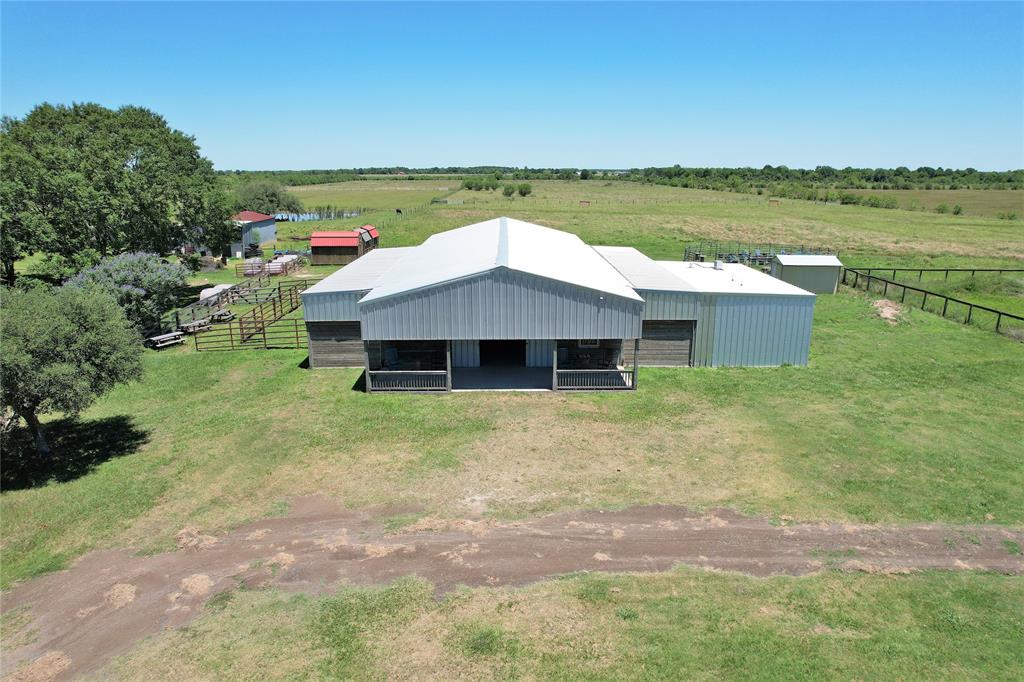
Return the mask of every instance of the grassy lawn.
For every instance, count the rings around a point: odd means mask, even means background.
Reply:
[[[402,208],[429,202],[432,198],[443,195],[461,185],[461,179],[420,181],[369,180],[289,187],[288,191],[298,196],[306,207],[330,205],[341,208],[364,208],[374,210]]]
[[[965,214],[992,217],[998,217],[1005,214],[1014,214],[1018,220],[1024,217],[1024,190],[983,190],[969,189],[947,190],[931,190],[916,189],[912,190],[842,190],[865,196],[895,197],[901,209],[933,210],[943,204],[951,211],[956,204],[961,206]]]
[[[105,671],[114,677],[144,678],[432,679],[1019,679],[1024,653],[1019,645],[1024,599],[1024,579],[983,575],[929,573],[898,578],[827,572],[813,577],[760,579],[683,569],[664,574],[643,576],[574,576],[521,589],[469,589],[435,602],[430,585],[408,578],[381,589],[350,589],[324,599],[273,592],[236,591],[207,606],[202,617],[184,630],[148,640]]]
[[[764,515],[880,522],[932,521],[1022,523],[1024,432],[1024,356],[1017,342],[910,309],[895,327],[880,319],[864,296],[842,294],[818,300],[810,368],[642,370],[636,394],[454,394],[446,396],[369,396],[353,390],[359,370],[301,371],[302,351],[199,353],[184,348],[146,355],[146,380],[114,391],[83,416],[83,424],[110,430],[113,445],[57,462],[54,481],[5,458],[5,492],[1,499],[5,583],[54,569],[90,548],[127,545],[146,552],[170,548],[174,532],[188,523],[219,531],[247,519],[282,511],[289,496],[323,492],[354,508],[383,503],[419,503],[426,515],[457,519],[478,510],[505,519],[562,509],[662,502],[698,506],[725,505]],[[71,449],[82,429],[64,421],[53,424],[54,439]]]
[[[641,369],[639,392],[618,394],[536,394],[366,395],[354,389],[359,370],[301,370],[305,351],[196,352],[189,346],[145,354],[143,381],[116,389],[75,421],[51,418],[48,425],[59,456],[46,468],[19,456],[26,434],[5,445],[0,517],[3,586],[62,567],[88,550],[120,546],[148,553],[171,549],[175,532],[189,524],[215,534],[248,520],[286,512],[290,497],[321,493],[353,509],[388,503],[419,505],[421,511],[388,521],[393,530],[423,517],[519,519],[556,510],[662,503],[702,507],[725,506],[768,517],[886,523],[926,522],[1024,524],[1020,492],[1024,483],[1024,353],[1019,342],[914,309],[904,309],[896,325],[880,318],[866,295],[844,291],[817,301],[809,367],[767,369]],[[824,573],[813,577],[761,579],[680,569],[646,576],[574,576],[521,589],[468,589],[435,602],[430,586],[411,579],[375,590],[349,590],[327,597],[240,590],[215,599],[193,625],[149,640],[108,671],[123,677],[572,678],[1019,678],[1024,580],[976,573],[891,576]],[[1021,267],[1022,221],[788,201],[770,208],[762,197],[623,183],[533,182],[534,196],[509,200],[497,193],[458,191],[462,204],[419,209],[381,231],[384,246],[413,245],[437,231],[504,214],[576,232],[590,243],[634,245],[654,257],[679,259],[685,242],[696,238],[834,244],[855,265]],[[967,298],[1020,305],[1020,282],[982,278],[948,283]],[[323,192],[436,192],[435,183],[383,181],[320,187]],[[232,269],[196,275],[194,285],[236,281]],[[309,268],[315,277],[335,268]]]
[[[503,214],[578,233],[587,243],[634,246],[655,258],[681,258],[685,242],[701,238],[714,239],[823,245],[838,248],[844,257],[875,258],[882,255],[909,257],[924,261],[1019,262],[1024,256],[1020,245],[1024,240],[1024,222],[977,217],[822,204],[784,199],[779,206],[769,206],[765,197],[618,182],[582,182],[534,181],[531,197],[507,199],[498,192],[461,190],[450,198],[465,200],[465,204],[437,208],[402,221],[381,234],[383,246],[416,245],[432,232]],[[580,207],[581,200],[590,201],[590,207]]]

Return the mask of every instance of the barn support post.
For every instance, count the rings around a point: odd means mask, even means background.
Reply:
[[[557,375],[558,365],[558,344],[556,339],[553,350],[552,375],[552,391],[558,391],[558,379]]]
[[[632,390],[636,390],[637,388],[638,369],[639,351],[640,339],[635,337],[634,342],[633,371],[632,372]]]
[[[372,393],[372,383],[371,379],[368,346],[367,342],[364,339],[363,343],[364,349],[364,365],[365,387],[367,393]]]
[[[451,347],[452,343],[449,339],[446,343],[446,384],[448,393],[452,391],[452,360]]]

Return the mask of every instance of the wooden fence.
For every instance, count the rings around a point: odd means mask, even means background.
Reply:
[[[1024,317],[1011,313],[878,276],[865,271],[844,267],[841,278],[841,283],[855,289],[863,288],[867,292],[880,294],[884,298],[896,300],[898,294],[899,303],[910,305],[968,325],[973,325],[1024,340]],[[893,268],[884,268],[884,272],[891,272]],[[984,271],[978,268],[976,272]]]

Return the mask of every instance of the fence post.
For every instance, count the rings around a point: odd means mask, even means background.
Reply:
[[[966,319],[966,324],[970,324],[972,318],[973,310],[973,305],[969,304],[968,315]]]
[[[903,286],[903,288],[901,298],[901,304],[905,302],[905,299],[907,290],[905,286]]]
[[[922,302],[921,309],[924,310],[927,299],[928,292],[923,292],[923,297]]]
[[[883,298],[887,297],[887,293],[888,281],[884,281]]]
[[[942,317],[945,318],[949,300],[950,299],[946,298],[945,297],[942,312]]]
[[[995,330],[998,333],[1000,330],[1001,321],[1002,313],[998,313],[997,316],[997,320]]]

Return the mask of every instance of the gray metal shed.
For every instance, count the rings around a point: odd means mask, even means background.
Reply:
[[[781,280],[808,291],[815,293],[835,294],[837,288],[841,270],[843,265],[836,255],[828,255],[778,254],[773,259],[771,266],[771,275]]]

